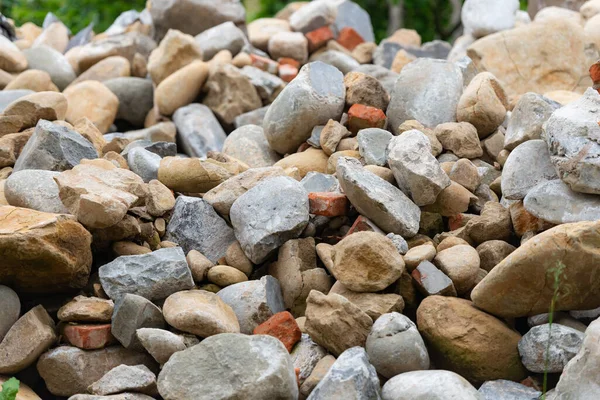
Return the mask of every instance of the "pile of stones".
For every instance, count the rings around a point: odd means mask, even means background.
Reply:
[[[402,29],[376,44],[369,14],[351,0],[320,0],[290,3],[274,17],[246,23],[244,6],[237,0],[149,0],[146,10],[125,12],[104,32],[96,34],[91,26],[75,34],[50,12],[41,28],[30,22],[0,34],[0,323],[0,384],[14,375],[22,382],[16,399],[125,400],[271,399],[348,400],[535,399],[542,395],[543,374],[548,374],[548,400],[600,399],[600,130],[600,64],[600,0],[587,1],[579,11],[556,7],[543,8],[534,18],[519,10],[519,0],[466,0],[461,13],[465,33],[452,44],[441,41],[423,42],[416,31]]]

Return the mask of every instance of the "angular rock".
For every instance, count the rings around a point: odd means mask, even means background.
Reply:
[[[512,111],[510,118],[509,118],[504,141],[504,148],[511,151],[522,143],[529,140],[540,139],[542,134],[542,126],[550,117],[555,110],[559,108],[559,104],[552,101],[547,98],[536,93],[529,92],[522,95],[519,99]]]
[[[469,382],[459,375],[453,372],[444,370],[431,370],[427,371],[412,371],[398,375],[386,382],[382,389],[382,400],[412,400],[416,399],[439,400],[445,400],[453,397],[463,400],[481,400],[480,396],[477,391]]]
[[[265,104],[270,103],[276,98],[285,86],[285,82],[280,78],[274,75],[255,67],[247,65],[241,69],[241,73],[249,79],[256,89],[259,95]]]
[[[412,272],[411,274],[420,292],[425,296],[439,295],[444,296],[457,296],[457,292],[452,280],[448,276],[429,261],[422,261]]]
[[[137,329],[144,328],[156,328],[160,329],[164,328],[164,321],[162,313],[160,309],[150,301],[143,297],[130,293],[126,293],[116,302],[112,318],[111,327],[111,331],[113,335],[125,348],[140,351],[142,350],[142,346],[137,338],[136,333]]]
[[[41,170],[22,170],[13,173],[6,181],[4,187],[4,195],[9,204],[18,207],[28,208],[39,211],[53,213],[66,214],[68,211],[60,200],[58,187],[53,178],[59,174],[59,172]]]
[[[206,105],[194,103],[184,107],[179,108],[173,115],[173,121],[177,127],[178,138],[185,153],[191,157],[205,157],[209,151],[220,151],[223,146],[226,136],[220,124],[210,109]]]
[[[59,320],[65,322],[110,322],[114,307],[113,301],[95,297],[76,296],[71,301],[64,305],[58,310],[57,315]]]
[[[567,364],[578,352],[580,348],[584,337],[583,333],[575,329],[559,324],[553,324],[551,328],[549,324],[543,324],[532,328],[519,340],[518,349],[523,365],[531,372],[543,373],[545,370],[549,373],[560,373]]]
[[[435,130],[435,135],[445,150],[449,150],[460,158],[464,158],[471,159],[483,156],[483,153],[477,131],[474,126],[466,122],[461,122],[459,123],[446,123],[438,125]]]
[[[144,393],[151,395],[157,394],[156,381],[156,377],[152,371],[142,364],[136,366],[120,365],[112,369],[97,381],[90,385],[89,390],[93,394],[102,396],[129,391]]]
[[[405,306],[404,301],[400,295],[393,293],[375,293],[355,292],[345,288],[338,280],[331,288],[328,292],[341,295],[357,306],[375,321],[382,315],[391,312],[402,312]]]
[[[127,162],[131,171],[140,176],[145,182],[149,182],[158,178],[158,173],[161,157],[141,147],[131,149],[128,153]]]
[[[199,45],[193,37],[176,29],[169,29],[164,38],[160,41],[160,45],[150,54],[147,67],[152,80],[156,85],[160,84],[163,80],[176,71],[196,60],[202,60],[202,52]]]
[[[54,92],[38,92],[18,98],[8,105],[6,107],[3,112],[3,116],[2,120],[10,124],[14,124],[13,132],[36,126],[39,120],[45,119],[51,121],[65,119],[67,111],[68,103],[67,98],[62,94]]]
[[[321,346],[312,341],[309,335],[303,333],[300,340],[293,349],[290,354],[295,367],[299,369],[298,381],[300,385],[309,377],[317,364],[322,359],[327,355],[327,351]]]
[[[482,400],[503,400],[526,399],[534,399],[539,398],[543,393],[532,388],[519,383],[500,379],[501,380],[487,381],[479,388],[479,392],[482,397]]]
[[[158,363],[162,365],[168,361],[171,356],[175,353],[186,349],[186,345],[182,337],[168,331],[162,329],[150,328],[141,328],[136,331],[136,336],[143,347]]]
[[[388,160],[386,152],[389,144],[393,137],[391,133],[383,129],[375,128],[367,128],[359,131],[357,137],[360,155],[364,158],[366,165],[372,165],[385,166]]]

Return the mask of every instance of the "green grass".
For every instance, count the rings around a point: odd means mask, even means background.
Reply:
[[[14,377],[7,380],[2,386],[2,392],[0,392],[0,400],[15,400],[19,390],[20,382]]]

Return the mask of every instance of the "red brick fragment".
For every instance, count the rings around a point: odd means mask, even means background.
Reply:
[[[311,192],[309,195],[309,200],[310,214],[332,217],[346,215],[348,211],[349,205],[347,197],[343,193],[325,192]]]
[[[334,35],[332,30],[328,26],[324,26],[319,28],[305,34],[308,41],[309,48],[309,52],[313,52],[324,46],[328,41],[334,39]]]
[[[260,56],[254,54],[250,54],[252,62],[252,66],[273,74],[277,74],[279,66],[277,62],[268,58]]]
[[[299,72],[298,68],[288,64],[285,64],[281,65],[280,63],[279,67],[278,74],[281,79],[285,82],[288,83],[292,81],[298,74]]]
[[[347,49],[351,51],[360,44],[365,42],[362,37],[357,31],[350,27],[344,27],[339,33],[337,40],[337,42],[343,46]]]
[[[277,61],[279,64],[281,69],[282,64],[283,65],[289,65],[299,69],[300,67],[301,66],[299,61],[289,57],[280,57]]]
[[[291,313],[284,311],[275,314],[266,321],[261,324],[254,329],[253,334],[261,334],[273,336],[281,341],[290,353],[293,347],[301,338],[301,332],[299,327]]]
[[[100,349],[114,342],[114,338],[111,332],[111,324],[83,324],[85,325],[67,324],[63,330],[63,334],[66,340],[72,345],[85,350]]]
[[[348,125],[351,132],[356,133],[361,129],[372,128],[384,128],[387,120],[385,113],[380,109],[373,107],[360,104],[353,104],[348,111]]]
[[[361,215],[359,215],[351,227],[348,231],[346,235],[347,236],[353,233],[365,231],[383,233],[383,231],[378,227],[369,219]]]

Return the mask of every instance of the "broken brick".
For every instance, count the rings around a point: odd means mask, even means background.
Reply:
[[[360,104],[355,104],[348,110],[348,125],[351,132],[356,133],[362,129],[371,128],[385,128],[387,120],[385,113],[380,109],[373,107]]]
[[[349,205],[347,197],[343,193],[327,192],[311,192],[309,195],[309,200],[310,214],[332,217],[346,215],[348,211]]]
[[[100,349],[105,347],[115,341],[111,331],[111,324],[87,324],[83,325],[69,324],[63,328],[63,334],[68,343],[76,347],[86,350]]]
[[[313,52],[324,46],[330,40],[334,39],[334,35],[332,30],[328,26],[324,26],[319,28],[305,34],[306,39],[307,37],[309,48],[309,52]]]
[[[337,40],[337,42],[343,46],[350,51],[354,50],[359,44],[364,43],[364,39],[362,37],[357,31],[350,27],[344,27],[339,33]]]
[[[301,338],[301,331],[292,314],[287,311],[283,311],[275,314],[266,321],[261,324],[254,329],[253,334],[262,334],[272,336],[280,340],[290,353],[293,347]]]

